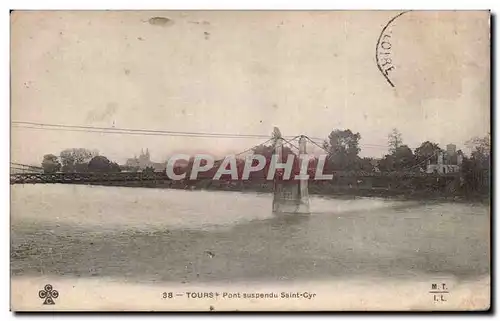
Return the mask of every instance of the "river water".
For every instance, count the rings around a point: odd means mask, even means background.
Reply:
[[[311,197],[311,215],[276,215],[271,212],[272,195],[268,194],[71,185],[13,185],[11,191],[11,273],[13,278],[44,277],[106,279],[143,284],[166,282],[185,284],[248,282],[317,282],[348,279],[377,278],[381,280],[438,277],[466,281],[489,277],[490,209],[488,205],[430,201],[400,201],[371,198],[345,198]]]

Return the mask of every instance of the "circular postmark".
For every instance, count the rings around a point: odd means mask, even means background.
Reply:
[[[392,32],[390,27],[393,22],[398,18],[409,11],[403,11],[389,20],[382,30],[379,37],[376,45],[375,56],[377,66],[380,71],[390,86],[395,87],[395,83],[391,80],[390,73],[395,70],[395,66],[393,62],[392,51]]]
[[[476,91],[485,90],[489,77],[489,11],[426,11],[412,10],[396,13],[387,13],[393,18],[388,18],[380,32],[376,32],[376,42],[375,57],[377,68],[383,77],[384,83],[389,85],[393,89],[393,94],[407,103],[420,105],[425,101],[438,99],[449,101],[460,99],[468,91]]]

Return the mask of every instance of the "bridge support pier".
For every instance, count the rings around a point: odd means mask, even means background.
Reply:
[[[299,180],[290,180],[286,181],[282,180],[275,180],[274,183],[273,208],[273,212],[278,213],[286,213],[309,214],[310,212],[309,204],[308,183],[308,179],[301,179]],[[282,140],[280,139],[276,139],[275,148],[275,154],[278,155],[278,159],[282,160],[283,149]],[[299,141],[299,156],[306,153],[306,141],[305,137],[301,137]]]

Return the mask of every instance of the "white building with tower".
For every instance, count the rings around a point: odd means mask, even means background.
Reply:
[[[437,158],[437,163],[431,165],[431,160],[428,160],[426,173],[430,173],[445,174],[450,173],[459,172],[463,161],[463,155],[461,151],[457,152],[455,144],[448,144],[446,147],[446,151],[438,153]]]

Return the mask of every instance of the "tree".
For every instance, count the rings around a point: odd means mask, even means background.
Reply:
[[[111,162],[111,164],[110,171],[113,172],[121,172],[121,168],[119,164],[115,162]]]
[[[396,170],[395,169],[395,157],[392,155],[386,155],[379,161],[379,165],[378,166],[380,171],[384,172],[388,172]]]
[[[392,154],[403,144],[402,135],[395,127],[390,134],[388,136],[388,140],[389,152]]]
[[[472,159],[479,163],[481,167],[486,168],[490,168],[491,140],[490,133],[489,133],[484,137],[475,137],[465,143],[472,150],[471,155],[471,159]]]
[[[250,179],[261,179],[267,177],[271,162],[272,155],[273,155],[275,150],[275,146],[271,145],[258,145],[252,149],[254,155],[263,155],[266,161],[263,169],[255,172],[250,173]],[[291,148],[287,146],[282,146],[282,158],[281,162],[286,162],[288,155],[295,154]],[[294,160],[294,168],[297,167],[298,161],[297,156]],[[252,166],[257,166],[257,160],[254,160]],[[273,135],[277,135],[276,133]]]
[[[359,158],[358,163],[358,169],[362,171],[369,172],[373,172],[375,169],[374,163],[374,159],[369,157],[365,157],[363,158]]]
[[[44,171],[44,173],[53,173],[58,172],[61,168],[61,164],[56,156],[52,154],[47,154],[43,156],[42,167]]]
[[[491,151],[491,145],[490,132],[484,137],[477,137],[473,138],[466,143],[467,146],[472,149],[470,158],[464,157],[463,164],[461,170],[464,178],[464,182],[466,187],[466,191],[474,193],[479,192],[487,196],[490,192],[489,179],[490,181]]]
[[[87,164],[93,157],[98,155],[97,151],[93,151],[83,148],[73,148],[69,149],[61,150],[60,157],[62,165],[62,170],[65,172],[76,172],[83,171],[87,168]]]
[[[258,145],[252,149],[253,153],[256,154],[264,156],[266,159],[266,160],[271,158],[271,157],[274,152],[274,147],[270,145]]]
[[[411,149],[406,145],[399,145],[401,146],[397,147],[393,153],[394,161],[394,168],[401,171],[408,170],[414,166],[416,162],[416,159]]]
[[[110,161],[109,159],[104,156],[96,156],[92,158],[88,164],[88,170],[91,172],[120,172],[121,170],[118,164],[115,163]]]
[[[267,159],[270,159],[274,153],[275,149],[275,147],[271,145],[259,145],[253,148],[252,149],[252,150],[254,154],[258,154],[263,156]],[[294,154],[291,148],[287,146],[283,146],[282,149],[282,155],[286,161],[286,157],[290,154]]]
[[[143,173],[150,174],[154,173],[155,171],[154,167],[150,166],[145,167],[142,171]]]
[[[422,143],[419,147],[415,149],[415,160],[418,167],[425,169],[427,166],[427,164],[430,160],[430,163],[437,164],[438,154],[443,151],[438,145],[438,144],[430,142],[431,141],[427,141]]]
[[[404,171],[413,170],[416,163],[416,158],[411,149],[406,145],[401,145],[396,148],[389,154],[384,156],[380,161],[378,166],[380,170],[384,172],[395,171]]]
[[[360,150],[359,145],[359,141],[361,137],[359,133],[354,133],[350,130],[340,130],[336,129],[330,133],[328,139],[323,146],[328,152],[328,168],[335,170],[352,170],[356,168],[358,160],[358,155]]]

